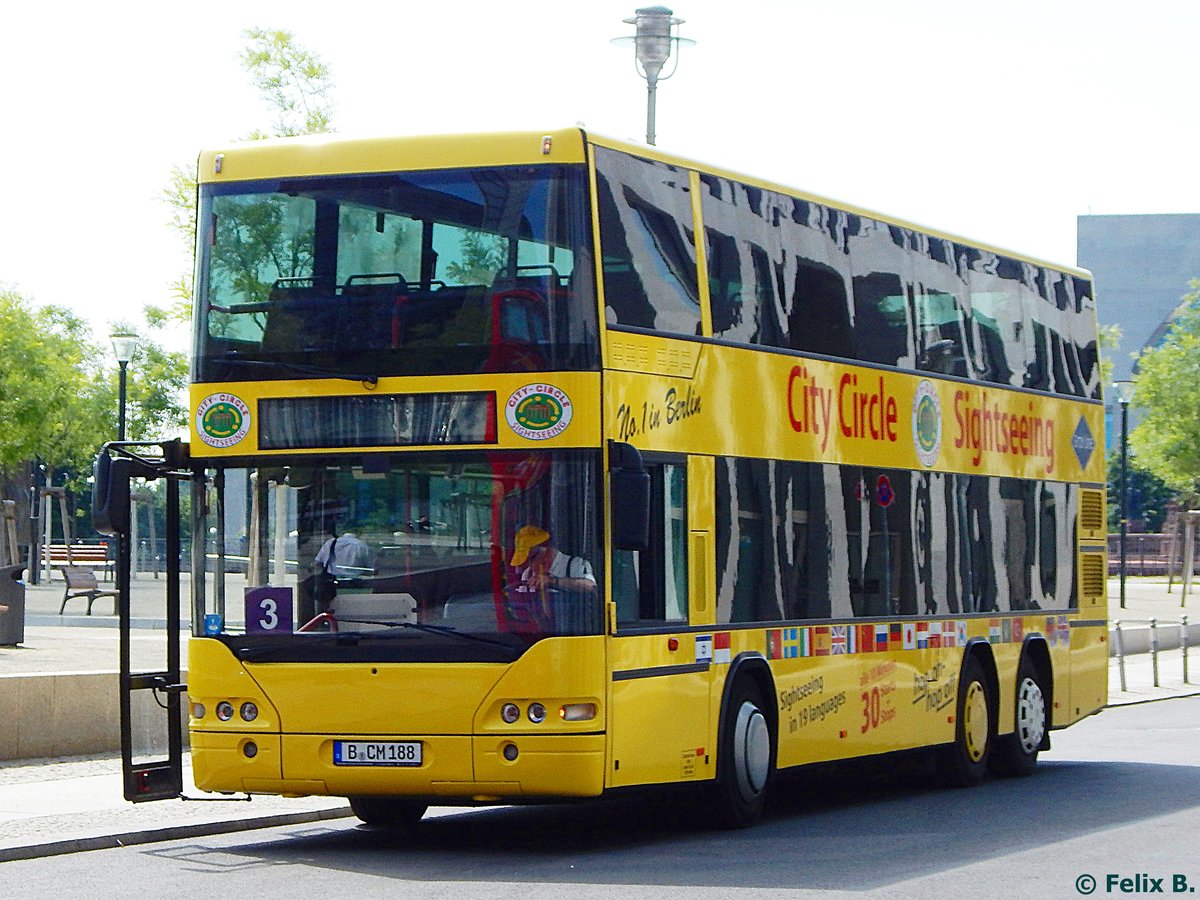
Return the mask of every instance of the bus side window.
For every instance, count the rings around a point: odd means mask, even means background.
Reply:
[[[686,621],[688,616],[687,503],[686,465],[681,461],[677,463],[660,463],[649,461],[644,465],[651,478],[651,502],[650,547],[646,552],[615,550],[612,559],[613,596],[617,606],[618,624],[627,625],[642,622]]]
[[[845,280],[841,274],[825,264],[808,260],[800,260],[796,270],[792,302],[788,323],[789,346],[793,349],[828,355],[848,357],[852,355],[851,337],[852,333],[847,302]]]
[[[599,148],[595,148],[606,315],[610,324],[653,329],[660,332],[690,335],[699,334],[700,313],[693,217],[687,172],[673,166]]]
[[[855,310],[854,341],[856,355],[862,360],[892,366],[906,364],[912,340],[910,326],[908,301],[899,277],[891,273],[873,272],[865,275],[855,275],[853,279],[853,293]]]

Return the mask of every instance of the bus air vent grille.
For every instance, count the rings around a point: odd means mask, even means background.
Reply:
[[[1103,539],[1106,532],[1104,493],[1099,490],[1083,489],[1080,493],[1080,508],[1079,517],[1080,531],[1085,539]]]
[[[1083,598],[1089,602],[1097,602],[1104,596],[1106,581],[1106,558],[1104,553],[1081,554],[1080,567],[1080,584]]]

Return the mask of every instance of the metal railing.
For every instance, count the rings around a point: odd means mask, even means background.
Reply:
[[[1126,539],[1126,574],[1130,576],[1162,576],[1174,572],[1178,577],[1182,564],[1182,537],[1177,534],[1144,533],[1140,534],[1127,534]],[[1108,547],[1109,575],[1119,575],[1120,557],[1120,534],[1108,534]],[[1200,557],[1194,563],[1194,574],[1200,574]]]
[[[1183,684],[1190,684],[1188,662],[1189,637],[1188,630],[1188,619],[1185,614],[1179,622],[1173,621],[1161,622],[1155,617],[1145,620],[1118,620],[1114,622],[1114,643],[1120,678],[1121,692],[1127,691],[1123,624],[1148,625],[1149,651],[1152,661],[1153,683],[1154,687],[1160,687],[1160,676],[1159,657],[1161,645],[1159,630],[1160,626],[1173,626],[1179,628],[1179,646],[1181,650]]]

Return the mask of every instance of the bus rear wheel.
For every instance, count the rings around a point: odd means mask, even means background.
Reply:
[[[718,749],[718,775],[715,787],[714,817],[717,826],[728,829],[749,827],[761,816],[774,767],[773,739],[770,723],[765,712],[761,692],[753,680],[743,677],[733,686]]]
[[[938,762],[939,774],[948,787],[969,787],[980,783],[986,775],[989,754],[995,729],[992,719],[993,702],[983,666],[974,654],[964,660],[959,683],[954,742],[940,749]]]
[[[352,813],[366,824],[396,831],[409,831],[414,830],[429,806],[421,801],[406,798],[353,796],[348,798]]]
[[[998,738],[991,760],[990,768],[994,774],[1011,777],[1030,775],[1036,770],[1038,755],[1046,740],[1048,719],[1046,694],[1041,685],[1041,677],[1036,667],[1027,657],[1023,657],[1019,666],[1016,691],[1014,733]]]

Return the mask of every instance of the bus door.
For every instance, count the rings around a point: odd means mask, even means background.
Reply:
[[[116,573],[120,640],[120,717],[124,799],[135,802],[176,798],[182,794],[182,695],[187,689],[181,678],[181,608],[180,571],[181,544],[179,483],[190,475],[180,469],[187,456],[187,445],[177,441],[163,444],[161,458],[137,456],[129,448],[147,446],[114,443],[104,446],[95,466],[93,516],[97,530],[119,538]],[[131,585],[135,574],[132,534],[136,526],[137,504],[130,501],[133,477],[156,481],[165,495],[166,529],[164,578],[156,580],[157,571],[139,573],[139,596],[136,610],[132,601]],[[138,633],[139,666],[135,668],[132,656],[133,622],[135,618],[153,618],[166,623],[153,654],[154,669],[141,670],[149,656],[147,638],[155,633],[142,627]],[[157,492],[141,492],[140,500],[153,495]],[[141,585],[153,585],[153,589],[145,592]],[[154,503],[145,504],[154,515]]]
[[[707,645],[688,630],[689,594],[697,568],[689,561],[688,498],[688,465],[684,458],[654,457],[643,463],[650,477],[649,532],[646,551],[614,549],[612,556],[612,594],[616,609],[616,629],[610,640],[611,669],[609,786],[616,786],[697,780],[713,777],[707,760],[716,758],[707,745],[709,730],[709,662],[697,648]]]

